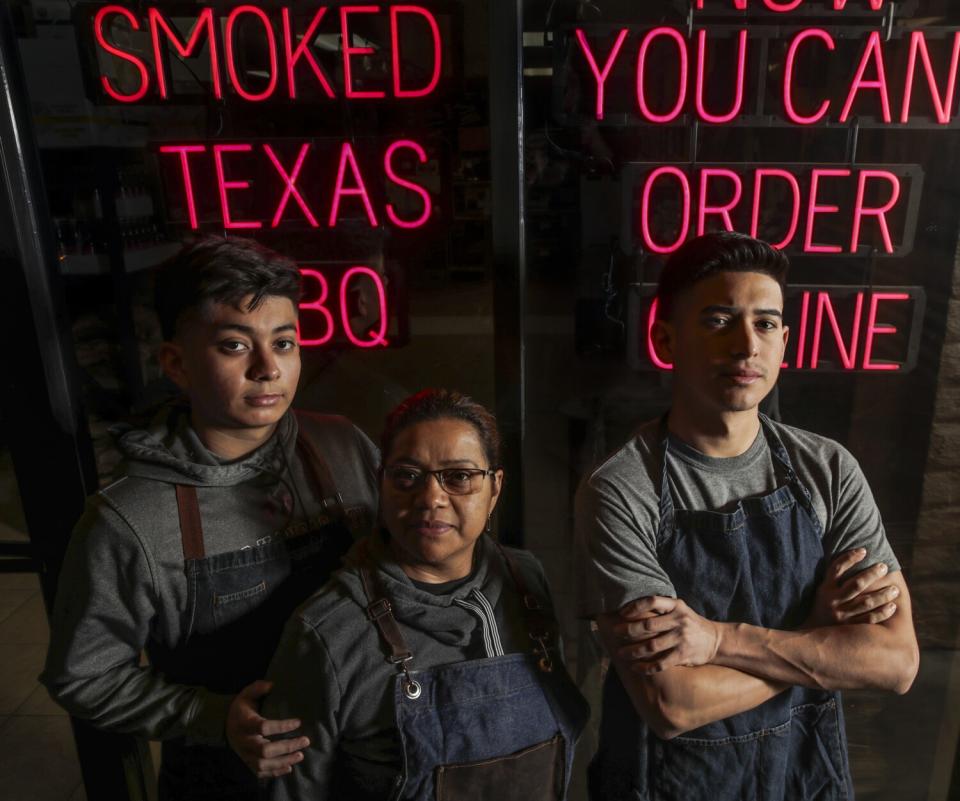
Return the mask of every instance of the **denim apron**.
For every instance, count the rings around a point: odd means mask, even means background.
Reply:
[[[562,801],[569,782],[575,743],[589,715],[588,707],[564,669],[549,653],[548,643],[555,638],[556,626],[537,598],[529,593],[512,558],[500,549],[521,599],[533,651],[454,663],[426,670],[414,670],[414,655],[406,644],[373,570],[363,566],[360,573],[369,602],[367,614],[377,627],[391,663],[398,667],[394,690],[395,713],[402,754],[402,768],[392,787],[382,788],[378,795],[342,785],[334,798],[409,801]]]
[[[185,626],[186,642],[172,650],[153,649],[150,661],[172,682],[203,686],[216,693],[234,694],[264,676],[288,618],[299,605],[325,583],[353,542],[350,519],[326,461],[303,434],[298,434],[297,447],[302,463],[310,474],[328,520],[302,535],[206,557],[196,487],[180,484],[176,488],[188,592]],[[228,746],[212,746],[188,742],[182,737],[163,742],[159,783],[160,801],[255,801],[258,796],[258,780]]]
[[[658,738],[637,714],[615,671],[610,670],[605,681],[599,750],[590,768],[591,801],[834,801],[853,798],[839,692],[793,687],[753,709],[709,724],[668,741]],[[808,490],[798,479],[788,454],[768,419],[761,414],[761,426],[773,458],[779,487],[765,496],[742,499],[730,513],[675,509],[670,486],[670,446],[663,423],[664,454],[657,539],[658,559],[682,599],[699,614],[711,620],[737,622],[785,630],[796,629],[806,618],[825,562],[820,529]]]

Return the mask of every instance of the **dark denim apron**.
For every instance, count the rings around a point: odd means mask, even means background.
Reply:
[[[216,693],[234,694],[252,682],[263,678],[288,618],[297,607],[325,583],[353,542],[351,524],[327,463],[302,433],[297,440],[298,452],[312,479],[329,521],[303,534],[258,546],[206,557],[196,488],[182,484],[176,487],[188,592],[184,626],[187,641],[173,650],[152,649],[151,662],[172,682],[202,686]],[[254,801],[259,793],[255,776],[229,748],[203,745],[177,738],[163,742],[159,786],[161,801]]]
[[[599,750],[589,770],[592,801],[830,801],[853,798],[840,698],[837,692],[792,687],[752,710],[709,724],[668,741],[658,738],[636,713],[615,671],[611,669],[605,681]],[[681,598],[699,614],[714,621],[733,621],[786,630],[797,628],[806,619],[824,562],[820,528],[807,490],[798,479],[788,455],[768,419],[761,415],[761,426],[771,451],[781,486],[768,495],[740,500],[732,513],[676,510],[670,488],[669,439],[663,426],[664,450],[657,542],[659,560]]]
[[[372,794],[367,788],[340,785],[334,798],[418,801],[559,801],[566,796],[576,741],[590,712],[562,665],[553,661],[546,644],[555,637],[556,627],[537,598],[529,593],[511,557],[500,549],[523,603],[532,652],[466,661],[420,671],[413,669],[413,658],[392,615],[390,604],[371,570],[362,567],[361,574],[369,601],[368,611],[398,671],[394,691],[396,721],[401,743],[402,769],[390,786]]]

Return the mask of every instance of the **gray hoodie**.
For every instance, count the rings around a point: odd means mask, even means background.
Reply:
[[[171,683],[157,670],[141,664],[141,653],[173,651],[189,637],[188,592],[174,484],[196,486],[207,556],[253,547],[280,536],[300,533],[327,520],[317,493],[294,445],[300,427],[328,463],[346,507],[354,536],[368,533],[376,515],[378,452],[366,436],[342,417],[285,414],[270,441],[240,460],[225,463],[208,451],[190,425],[188,408],[173,408],[157,418],[148,430],[128,431],[118,443],[126,458],[126,476],[90,498],[68,546],[51,622],[51,641],[41,680],[64,709],[103,728],[159,739],[186,735],[197,742],[222,743],[225,714],[231,696],[217,695],[202,687]]]
[[[325,588],[303,605],[289,622],[267,675],[276,685],[264,703],[263,714],[271,718],[298,717],[304,726],[291,736],[307,735],[311,742],[302,763],[295,766],[292,773],[268,784],[268,795],[272,800],[303,799],[318,801],[336,797],[338,777],[345,778],[351,787],[364,786],[368,797],[387,797],[400,768],[401,755],[394,713],[395,666],[388,663],[376,627],[366,616],[367,600],[355,565],[337,572]],[[413,654],[413,671],[488,656],[532,650],[516,588],[493,542],[485,534],[477,541],[472,576],[449,594],[436,595],[417,588],[392,559],[382,536],[371,537],[370,547],[381,583],[391,602],[400,629]],[[509,549],[529,590],[550,605],[549,591],[541,565],[530,553]],[[551,647],[559,662],[559,643],[555,640]],[[356,548],[345,561],[356,561]]]

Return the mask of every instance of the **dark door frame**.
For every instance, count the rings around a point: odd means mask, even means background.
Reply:
[[[500,537],[507,544],[519,547],[523,545],[524,518],[523,451],[525,440],[525,300],[526,275],[522,68],[522,0],[489,0],[489,82],[492,206],[492,232],[494,299],[496,414],[506,444],[503,465],[508,481],[508,489],[498,507]]]
[[[47,202],[30,105],[10,7],[0,3],[0,264],[5,302],[0,321],[0,341],[6,343],[0,387],[0,430],[12,457],[30,540],[29,552],[24,556],[22,543],[0,549],[8,569],[38,571],[47,612],[52,606],[62,561],[72,528],[83,511],[86,496],[97,490],[97,472],[86,418],[81,405],[73,340],[66,311],[63,282],[57,266],[57,249]],[[145,799],[140,742],[131,737],[104,733],[77,719],[71,718],[85,789],[89,799]]]

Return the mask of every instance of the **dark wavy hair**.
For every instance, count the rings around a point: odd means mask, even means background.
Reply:
[[[785,254],[767,243],[739,233],[725,231],[708,233],[687,241],[668,258],[660,275],[656,296],[658,301],[657,317],[667,321],[672,314],[677,296],[697,283],[719,272],[756,272],[771,276],[785,292],[789,261]]]
[[[498,469],[501,464],[501,438],[494,415],[485,407],[468,396],[452,390],[433,388],[427,388],[401,401],[386,417],[385,427],[381,437],[381,458],[386,460],[399,433],[412,425],[423,422],[446,419],[461,420],[473,426],[483,447],[491,469]]]
[[[174,337],[184,314],[193,309],[205,310],[212,303],[227,304],[241,311],[252,311],[259,307],[268,296],[288,297],[296,308],[301,298],[301,276],[298,268],[291,260],[249,239],[208,236],[187,244],[176,254],[159,266],[155,286],[155,303],[164,339],[169,340]],[[249,297],[249,301],[241,309],[241,303]]]

